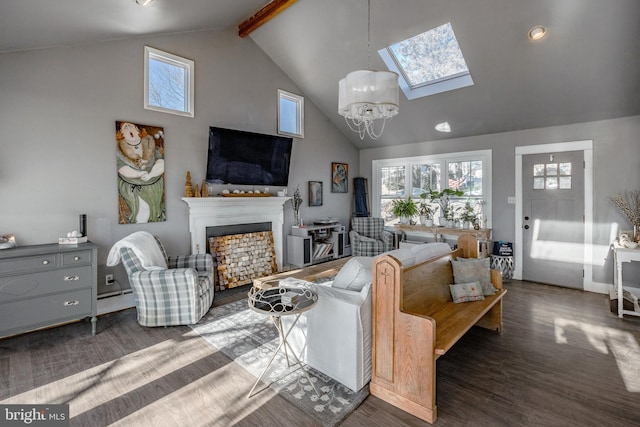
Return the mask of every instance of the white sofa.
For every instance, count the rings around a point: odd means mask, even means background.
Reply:
[[[294,329],[289,334],[288,341],[300,359],[309,366],[334,379],[354,391],[358,391],[371,380],[372,349],[371,342],[371,284],[373,257],[353,257],[340,270],[333,281],[317,284],[318,302],[314,308],[302,314]],[[410,265],[451,251],[450,247],[445,243],[430,243],[386,252],[402,261],[403,265]],[[282,321],[286,331],[294,321],[294,316],[283,316]],[[280,281],[280,286],[293,283],[300,279],[285,279]]]

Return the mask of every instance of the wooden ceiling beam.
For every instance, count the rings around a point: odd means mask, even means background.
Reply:
[[[239,35],[242,39],[276,16],[287,8],[292,4],[296,2],[296,0],[273,0],[252,16],[239,25]]]

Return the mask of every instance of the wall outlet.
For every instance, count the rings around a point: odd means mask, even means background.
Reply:
[[[105,283],[107,286],[115,284],[114,283],[114,278],[113,274],[106,274],[105,277]]]

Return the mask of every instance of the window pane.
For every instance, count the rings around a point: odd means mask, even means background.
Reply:
[[[456,190],[460,188],[463,184],[465,180],[465,169],[467,172],[469,168],[468,165],[469,162],[448,162],[448,188]]]
[[[279,101],[280,105],[279,128],[280,131],[292,134],[298,133],[297,122],[297,104],[295,101],[282,97],[280,97]]]
[[[466,196],[482,196],[483,192],[482,185],[482,172],[483,168],[482,161],[470,161],[470,169],[466,183],[464,191]]]
[[[559,180],[559,188],[562,189],[571,189],[571,178],[570,176],[566,176],[564,177],[560,177]]]
[[[562,175],[566,176],[571,175],[572,171],[571,173],[572,164],[569,162],[567,163],[560,163],[559,166],[560,175]]]
[[[557,189],[558,187],[558,178],[556,177],[546,177],[546,189]]]
[[[278,89],[278,133],[282,135],[304,138],[304,97]]]
[[[463,191],[464,196],[482,196],[482,161],[462,161],[458,162],[448,162],[448,188],[455,189]]]
[[[185,102],[185,79],[186,73],[185,68],[156,59],[149,58],[149,104],[155,106],[184,112],[188,111]]]
[[[398,218],[394,217],[392,213],[392,209],[393,207],[392,203],[392,199],[382,199],[381,202],[381,208],[380,217],[385,220],[385,225],[390,225],[394,224],[398,222]]]
[[[440,164],[426,164],[422,165],[412,165],[412,196],[419,197],[424,192],[428,193],[433,190],[438,192],[440,188]]]
[[[545,179],[542,177],[537,177],[533,179],[533,188],[536,189],[544,189],[545,187]]]
[[[391,166],[381,168],[381,175],[382,179],[381,186],[381,196],[405,196],[405,166]]]
[[[533,168],[533,176],[544,176],[545,166],[544,164],[535,164]]]
[[[550,164],[546,164],[546,175],[551,176],[557,175],[558,173],[558,167],[557,163],[548,163]]]

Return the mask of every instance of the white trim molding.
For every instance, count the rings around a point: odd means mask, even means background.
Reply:
[[[593,220],[594,216],[593,205],[593,140],[588,140],[523,146],[515,146],[515,177],[516,185],[515,192],[516,200],[515,223],[515,248],[514,252],[515,260],[514,279],[522,280],[523,240],[523,225],[522,221],[523,209],[522,156],[530,154],[550,153],[572,151],[583,151],[584,155],[584,230],[583,289],[588,291],[602,293],[608,292],[610,285],[593,282],[592,278],[593,246]]]

